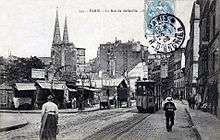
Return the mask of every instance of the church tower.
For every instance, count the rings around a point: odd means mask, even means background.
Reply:
[[[58,78],[61,80],[71,83],[75,82],[76,72],[76,48],[75,48],[73,43],[69,41],[68,29],[67,24],[67,17],[65,17],[65,20],[63,34],[63,38],[61,38],[59,23],[58,10],[57,8],[56,13],[56,15],[55,22],[53,38],[51,52],[52,65],[51,68],[53,71],[53,73],[59,68],[62,66],[64,67],[61,69],[62,73],[61,72],[59,76],[57,74],[57,78]]]
[[[67,25],[67,17],[65,17],[65,20],[63,34],[62,46],[61,53],[61,65],[67,67],[64,67],[63,72],[64,76],[63,74],[63,80],[70,82],[74,81],[76,70],[76,48],[75,48],[73,43],[71,42],[69,42],[68,28]]]
[[[68,32],[67,23],[67,17],[65,17],[65,22],[63,36],[63,42],[64,44],[68,44],[69,42]]]
[[[62,45],[60,31],[59,22],[58,13],[58,9],[57,7],[56,13],[55,24],[54,28],[54,32],[52,46],[51,51],[52,65],[55,69],[61,66],[61,49]]]

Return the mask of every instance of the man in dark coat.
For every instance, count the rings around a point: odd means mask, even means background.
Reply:
[[[164,105],[164,106],[163,110],[165,111],[166,121],[166,128],[168,132],[171,131],[172,131],[172,127],[174,124],[174,119],[175,113],[174,111],[176,110],[176,106],[175,105],[172,101],[172,97],[167,97],[166,99],[167,101]]]

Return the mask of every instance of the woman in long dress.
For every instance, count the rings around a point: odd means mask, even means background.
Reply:
[[[53,96],[49,95],[47,99],[48,100],[47,102],[43,104],[42,109],[41,127],[40,130],[40,140],[56,140],[57,131],[58,117],[58,108],[56,104],[52,102],[53,100]]]

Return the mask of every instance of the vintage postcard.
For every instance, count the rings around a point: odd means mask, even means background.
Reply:
[[[0,140],[110,140],[167,140],[171,139],[182,140],[220,140],[220,56],[219,52],[220,42],[220,0],[0,0]]]

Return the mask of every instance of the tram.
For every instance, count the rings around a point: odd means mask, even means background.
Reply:
[[[145,112],[150,112],[152,113],[160,109],[162,105],[162,101],[160,93],[160,85],[157,85],[155,81],[151,80],[140,80],[136,82],[135,87],[136,100],[136,104],[138,111],[142,113]]]

